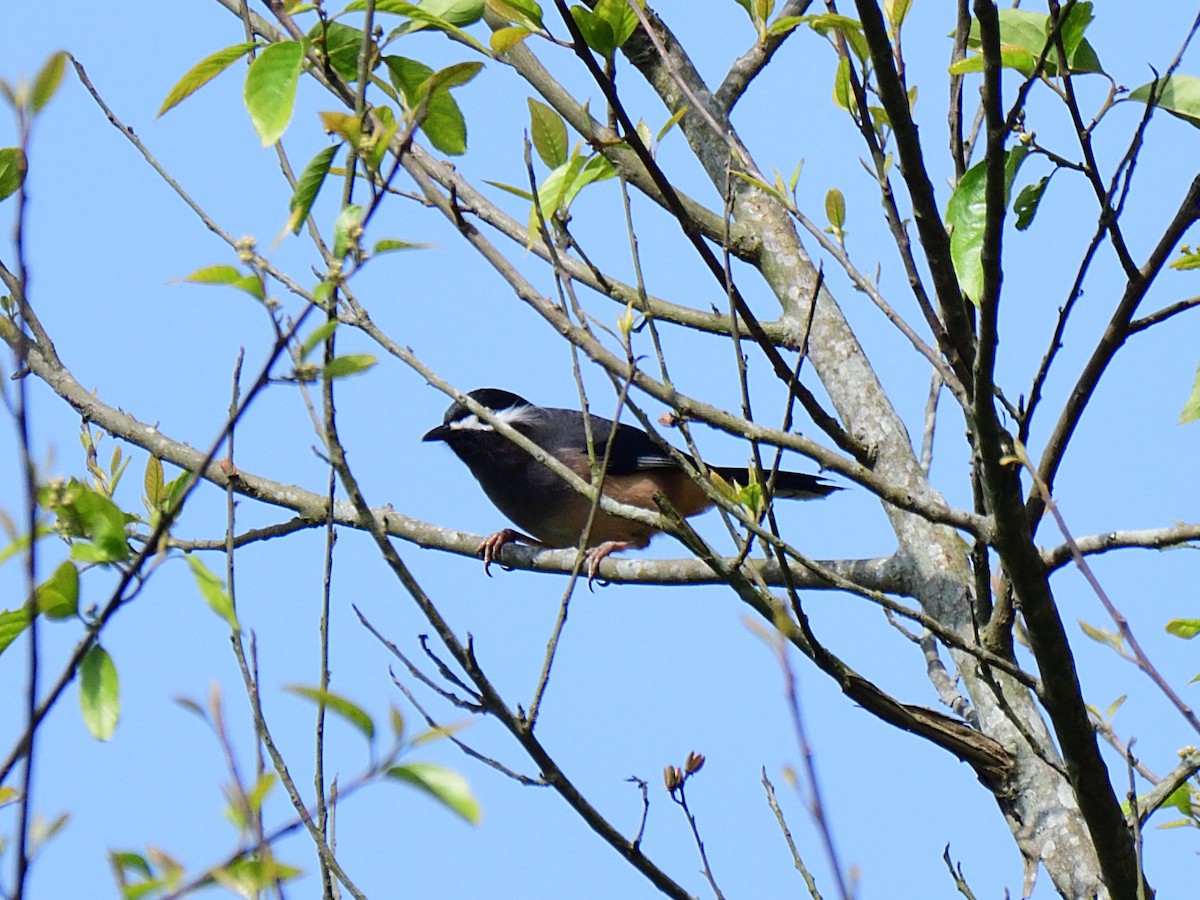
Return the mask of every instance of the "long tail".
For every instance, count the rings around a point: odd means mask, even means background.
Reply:
[[[790,499],[819,499],[843,488],[829,483],[819,476],[788,471],[778,471],[775,476],[775,496]],[[744,485],[750,482],[751,476],[747,469],[739,467],[713,467],[714,471],[727,481]],[[768,477],[771,473],[765,472]]]

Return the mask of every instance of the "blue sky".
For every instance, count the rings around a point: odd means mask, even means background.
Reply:
[[[630,775],[651,783],[646,853],[698,896],[708,894],[684,819],[661,790],[660,771],[695,749],[709,760],[687,795],[725,895],[765,898],[802,890],[759,784],[764,768],[775,784],[802,854],[833,896],[817,834],[782,769],[801,763],[777,664],[728,590],[613,587],[576,595],[540,726],[543,740],[618,828],[635,831],[642,801]],[[261,309],[234,291],[177,283],[197,268],[236,260],[145,164],[69,74],[33,137],[27,226],[30,297],[72,373],[102,398],[179,439],[206,448],[224,420],[237,350],[256,373],[273,339]],[[71,693],[49,719],[41,737],[34,805],[47,819],[68,811],[71,822],[42,852],[30,883],[32,898],[114,896],[106,851],[157,846],[199,872],[231,851],[237,836],[222,816],[225,770],[218,742],[175,698],[205,699],[218,686],[243,771],[253,767],[248,711],[224,624],[203,605],[182,561],[169,561],[103,635],[122,677],[122,723],[108,744],[89,739]],[[242,39],[240,24],[214,2],[88,4],[10,4],[2,78],[30,77],[53,50],[70,50],[98,89],[180,183],[225,229],[270,249],[286,218],[289,191],[242,109],[239,66],[160,119],[154,114],[173,82],[199,58]],[[466,773],[484,809],[477,828],[397,784],[372,785],[338,810],[338,853],[368,897],[649,897],[655,893],[547,789],[521,787],[439,742],[412,753]],[[952,896],[941,856],[947,842],[978,896],[1020,895],[1021,861],[994,803],[965,765],[855,708],[813,668],[795,659],[803,709],[842,860],[861,872],[861,898]],[[434,212],[403,202],[384,206],[372,235],[432,243],[434,248],[376,259],[355,283],[378,325],[458,387],[504,386],[547,406],[577,403],[564,347]],[[1175,424],[1197,367],[1197,322],[1187,317],[1132,340],[1088,410],[1056,490],[1075,534],[1194,521],[1200,492],[1189,472],[1197,430]],[[789,173],[804,159],[799,202],[817,219],[830,186],[846,192],[850,251],[901,304],[908,301],[903,274],[884,230],[851,124],[831,103],[832,53],[816,36],[800,30],[739,106],[734,120],[761,167]],[[370,503],[482,535],[505,524],[449,450],[419,442],[449,401],[410,370],[390,360],[338,387],[342,435]],[[238,555],[239,615],[256,632],[266,715],[299,783],[311,785],[313,707],[280,688],[316,682],[322,537],[314,532],[248,548]],[[476,561],[399,544],[397,548],[461,635],[472,634],[480,658],[511,704],[528,703],[565,580],[503,571],[487,580]],[[1051,330],[1094,222],[1094,200],[1083,184],[1059,174],[1031,231],[1008,234],[1000,381],[1013,396],[1028,387]],[[384,723],[391,702],[418,728],[419,718],[390,683],[391,656],[357,623],[351,604],[414,658],[427,625],[361,534],[341,532],[334,564],[332,686]],[[1078,631],[1077,619],[1109,627],[1078,573],[1064,569],[1054,581],[1090,702],[1101,709],[1127,693],[1116,726],[1160,774],[1172,768],[1175,749],[1197,741],[1143,677]],[[1167,618],[1194,614],[1194,555],[1131,551],[1093,561],[1102,580],[1174,685],[1194,675],[1194,653],[1161,632]],[[860,600],[822,592],[805,597],[819,635],[865,675],[905,701],[936,706],[919,653]],[[527,85],[495,63],[457,94],[468,120],[470,151],[454,164],[470,178],[522,184]],[[277,385],[259,398],[238,433],[239,467],[320,492],[328,479],[308,416],[295,389]],[[1194,12],[1160,0],[1127,12],[1103,8],[1088,35],[1113,77],[1132,88],[1166,66]],[[1197,131],[1163,114],[1150,127],[1125,226],[1140,259],[1195,173]],[[791,542],[818,559],[887,555],[894,543],[878,503],[851,489],[820,503],[780,507]],[[920,435],[928,371],[827,259],[826,275],[913,435]],[[681,304],[723,304],[718,286],[692,261],[675,226],[646,204],[635,205],[648,289]],[[923,133],[935,151],[943,146],[949,20],[939,4],[916,4],[905,45]],[[735,2],[671,3],[656,7],[713,82],[754,37]],[[685,392],[736,406],[734,356],[720,340],[671,334],[672,374]],[[1112,260],[1101,253],[1047,394],[1050,411],[1061,404],[1111,305]],[[45,474],[81,474],[77,416],[38,382],[30,382],[34,435]],[[591,254],[629,280],[627,238],[613,181],[581,200],[572,225]],[[1163,897],[1195,884],[1195,833],[1183,828],[1150,835],[1146,870]],[[954,505],[968,503],[961,422],[945,402],[931,479]],[[328,142],[314,116],[333,101],[305,83],[285,146],[297,168]],[[17,644],[0,657],[0,741],[7,749],[19,726],[25,660]],[[330,726],[327,768],[348,783],[368,759],[362,738],[337,721]],[[180,525],[180,535],[217,538],[224,528],[224,496],[202,488]],[[659,151],[664,168],[705,202],[718,203],[676,132]],[[518,770],[536,776],[509,737],[489,721],[466,728],[463,739]],[[1096,133],[1102,163],[1116,161],[1143,108],[1125,103]],[[1040,140],[1076,156],[1063,116],[1042,92],[1029,113]],[[272,261],[308,282],[319,260],[303,236],[269,250]],[[468,50],[422,34],[404,49],[436,66],[471,57]],[[47,671],[56,671],[80,634],[76,624],[42,629]],[[619,82],[655,131],[667,116],[628,69]],[[1167,273],[1147,309],[1195,294],[1194,274]],[[746,450],[729,437],[698,431],[708,460],[740,462]],[[126,447],[134,457],[118,500],[138,508],[145,454]],[[315,861],[305,837],[283,841],[278,855],[312,873]],[[277,522],[287,514],[241,501],[238,529]],[[0,566],[0,608],[20,603],[19,572]],[[779,397],[765,364],[754,358],[752,378],[762,397]],[[550,54],[572,89],[587,91],[563,49]],[[611,401],[601,372],[585,372],[599,412]],[[19,510],[19,484],[0,478],[0,509]],[[770,317],[774,300],[746,276],[750,303]],[[517,248],[511,254],[546,292],[548,274]],[[104,600],[104,575],[85,578],[84,604]],[[591,312],[611,327],[621,309],[593,298]],[[1081,78],[1085,104],[1097,104],[1107,84]],[[16,459],[14,430],[5,427],[0,459]],[[286,822],[291,810],[277,793],[267,817]],[[672,558],[681,550],[663,537],[647,553]],[[462,716],[422,694],[443,723]],[[316,212],[328,224],[336,212],[332,190]],[[523,220],[522,202],[497,192],[497,201]],[[941,202],[949,196],[946,168],[933,173]],[[0,119],[0,147],[14,143],[13,123]],[[372,351],[364,339],[346,335],[342,349]],[[12,834],[12,808],[0,811],[0,833]],[[64,550],[44,544],[47,572]],[[317,896],[314,879],[288,895]],[[1194,51],[1181,70],[1200,74]],[[715,515],[700,528],[719,538]]]

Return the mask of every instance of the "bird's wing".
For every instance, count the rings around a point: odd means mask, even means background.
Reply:
[[[627,475],[650,469],[678,468],[677,464],[642,429],[619,422],[613,441],[608,470],[612,475]],[[554,422],[561,449],[587,457],[587,436],[582,415],[576,411],[551,409],[546,411]],[[596,455],[602,458],[614,426],[611,420],[593,415],[591,419],[592,439]]]

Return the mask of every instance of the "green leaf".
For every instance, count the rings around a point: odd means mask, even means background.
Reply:
[[[1200,367],[1198,367],[1197,372],[1191,393],[1181,413],[1179,422],[1182,424],[1195,421],[1200,420]]]
[[[1015,227],[1019,231],[1024,231],[1031,225],[1051,176],[1047,175],[1035,182],[1024,187],[1019,193],[1013,204],[1013,210],[1016,215]]]
[[[1148,103],[1153,90],[1156,99],[1156,105],[1194,126],[1200,127],[1200,77],[1179,74],[1142,85],[1129,93],[1129,99]]]
[[[442,0],[417,5],[399,0],[376,0],[375,11],[403,15],[410,20],[395,31],[389,38],[430,27],[444,32],[483,54],[488,56],[488,50],[474,36],[460,28],[460,24],[470,24],[482,16],[483,0],[451,0],[446,7],[449,14],[455,21],[435,13],[434,9],[443,8]],[[365,9],[365,0],[354,0],[346,7],[346,11],[360,11]],[[473,14],[478,9],[478,16]]]
[[[493,52],[498,55],[503,55],[534,32],[523,26],[508,26],[497,30],[492,33],[490,40],[490,45]]]
[[[290,214],[288,224],[293,234],[298,234],[305,220],[308,216],[339,149],[337,144],[319,151],[306,166],[297,180],[296,187],[289,202]]]
[[[215,265],[197,270],[181,280],[188,283],[229,286],[243,291],[262,301],[264,295],[261,280],[252,275],[245,275],[235,267],[227,265]]]
[[[435,16],[455,26],[465,26],[473,24],[483,17],[485,5],[484,0],[422,0],[420,7],[425,13]]]
[[[208,569],[206,565],[193,553],[185,557],[202,596],[208,606],[216,613],[225,620],[233,631],[240,632],[240,626],[237,619],[232,600],[225,588],[224,582]]]
[[[339,324],[337,319],[330,319],[308,335],[303,341],[300,348],[300,356],[302,360],[307,358],[314,348],[322,344],[334,333]]]
[[[608,24],[612,32],[616,47],[621,47],[636,30],[640,23],[636,13],[626,0],[599,0],[595,7],[595,14]],[[644,0],[637,0],[639,8],[644,8]]]
[[[88,650],[79,665],[80,685],[80,700],[83,721],[91,734],[96,740],[107,741],[113,736],[120,715],[118,674],[110,655],[97,643]]]
[[[1031,74],[1036,64],[1037,57],[1029,51],[1022,48],[1010,46],[1000,46],[1000,60],[1001,68],[1013,69],[1027,76]],[[981,53],[962,58],[948,68],[951,75],[960,75],[983,72],[985,68],[985,60]]]
[[[58,51],[49,57],[35,78],[32,87],[30,95],[30,110],[35,114],[39,113],[49,102],[57,91],[62,81],[68,56],[65,51]]]
[[[854,108],[850,78],[850,63],[848,58],[844,56],[839,59],[835,77],[833,96],[835,103],[841,108],[851,112]]]
[[[333,359],[325,366],[323,374],[326,379],[338,379],[365,372],[376,364],[377,360],[373,354],[348,354]]]
[[[53,620],[63,620],[75,616],[78,610],[79,590],[79,582],[78,571],[74,563],[68,560],[60,564],[50,578],[36,589],[36,604],[38,612]]]
[[[28,612],[25,608],[14,610],[0,610],[0,654],[4,651],[21,633],[29,624],[30,619]]]
[[[148,458],[144,474],[143,484],[148,505],[151,510],[161,509],[164,496],[164,474],[161,460],[153,455]]]
[[[869,60],[870,53],[861,24],[855,19],[835,13],[821,14],[801,17],[816,33],[826,36],[836,32],[844,37],[851,50],[860,61]]]
[[[18,147],[0,148],[0,201],[15,193],[23,184],[27,170],[27,159],[22,149]]]
[[[485,0],[486,6],[499,16],[508,21],[523,25],[535,31],[544,31],[542,8],[533,0]]]
[[[452,770],[437,765],[422,763],[411,763],[391,767],[386,772],[387,776],[407,783],[427,793],[472,824],[479,824],[481,812],[478,802],[472,794],[468,783],[462,775]]]
[[[1099,643],[1106,645],[1119,652],[1123,650],[1124,641],[1122,637],[1115,632],[1093,626],[1088,623],[1081,620],[1078,624],[1086,636]]]
[[[532,143],[542,161],[552,169],[564,164],[568,157],[568,136],[564,119],[549,106],[529,96],[527,103],[530,113]]]
[[[528,202],[533,202],[533,196],[528,190],[499,182],[485,179],[485,183],[504,191]]]
[[[263,49],[249,68],[244,87],[244,103],[264,147],[269,147],[278,141],[286,129],[292,116],[298,81],[305,55],[305,43],[297,41],[287,41],[273,44]]]
[[[365,211],[359,204],[351,204],[342,209],[335,221],[334,228],[334,241],[333,254],[335,258],[342,259],[353,249],[358,246],[361,237],[362,221]]]
[[[424,100],[424,115],[419,124],[423,132],[437,150],[452,155],[460,155],[466,151],[466,121],[447,87],[436,87],[435,75],[432,69],[419,61],[397,56],[389,56],[384,58],[393,85],[403,98],[406,106],[410,112],[418,112]]]
[[[689,110],[690,106],[685,104],[680,107],[667,121],[660,129],[655,136],[655,142],[658,143],[679,123]]]
[[[130,555],[126,531],[127,517],[111,500],[91,489],[83,486],[70,504],[73,514],[77,517],[82,529],[82,536],[93,542],[90,549],[77,544],[72,549],[72,556],[91,562],[107,563],[126,561]]]
[[[362,733],[369,740],[373,740],[375,735],[375,725],[370,716],[359,706],[346,698],[327,690],[299,685],[288,685],[283,689],[290,693],[310,700],[342,718]]]
[[[433,244],[418,242],[410,242],[397,239],[381,239],[375,243],[372,249],[372,255],[379,255],[384,253],[407,250],[426,249],[433,248]]]
[[[1093,11],[1094,3],[1081,0],[1072,6],[1066,18],[1063,22],[1060,32],[1067,57],[1073,71],[1076,71],[1075,64],[1080,47],[1084,42],[1084,33],[1095,17]]]
[[[579,5],[570,8],[570,12],[588,47],[605,58],[611,58],[617,46],[615,36],[609,23],[587,8]]]
[[[886,19],[894,31],[897,31],[903,23],[907,15],[912,4],[912,0],[885,0],[884,5],[884,11]]]
[[[830,223],[831,229],[835,235],[842,235],[845,222],[845,216],[846,212],[844,195],[838,188],[832,188],[827,193],[825,200],[825,210]]]
[[[430,92],[462,86],[470,81],[481,71],[483,64],[477,61],[468,61],[454,64],[439,70],[430,77],[425,89]]]
[[[947,207],[946,220],[951,230],[951,255],[962,291],[977,306],[983,291],[982,247],[987,213],[986,200],[987,162],[982,161],[968,169],[953,192]],[[1005,162],[1005,200],[1006,206],[1013,178],[1028,153],[1028,148],[1017,146],[1007,152]]]
[[[322,51],[331,67],[346,81],[353,82],[357,80],[360,54],[362,50],[363,32],[359,29],[337,22],[329,22],[323,25],[319,21],[309,32],[307,36],[314,47]]]
[[[1170,263],[1169,267],[1178,271],[1186,271],[1200,268],[1200,250],[1193,251],[1189,245],[1183,245],[1180,249],[1181,256]]]
[[[393,704],[389,703],[389,721],[394,739],[398,742],[403,739],[405,732],[405,722],[402,712]]]
[[[483,0],[423,0],[419,6],[399,0],[376,0],[375,9],[377,13],[382,12],[416,18],[420,16],[422,21],[435,18],[450,25],[459,26],[470,25],[482,18],[485,4]],[[347,11],[360,11],[366,8],[365,0],[355,0],[347,6]]]
[[[1027,77],[1032,75],[1038,59],[1046,48],[1050,33],[1050,19],[1047,14],[1012,8],[999,10],[1001,62],[1003,67],[1015,69]],[[1092,3],[1079,2],[1064,23],[1061,30],[1069,71],[1078,74],[1103,72],[1096,54],[1089,42],[1083,38],[1083,33],[1092,17]],[[1043,73],[1054,78],[1058,73],[1058,53],[1052,48],[1045,56]],[[952,69],[956,75],[966,71],[983,71],[982,56],[973,56],[968,67],[966,59]],[[982,47],[977,21],[973,21],[968,38],[968,47],[978,51]]]
[[[243,856],[223,866],[213,869],[211,874],[214,881],[240,897],[256,897],[277,887],[277,885],[296,878],[303,874],[300,869],[280,863],[269,853],[264,853],[260,856],[252,858]]]
[[[257,46],[254,42],[248,42],[235,45],[213,53],[196,64],[178,81],[165,98],[156,115],[160,116],[177,105]]]
[[[781,16],[772,23],[766,30],[766,36],[771,37],[777,37],[791,32],[800,25],[805,23],[807,17],[801,16]]]

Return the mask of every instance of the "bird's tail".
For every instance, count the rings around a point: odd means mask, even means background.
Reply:
[[[818,476],[788,471],[779,471],[775,474],[774,485],[774,497],[790,499],[819,499],[841,489]],[[752,480],[751,474],[746,468],[736,467],[710,467],[713,471],[726,481],[744,486]],[[764,474],[769,480],[770,472],[765,470]]]

